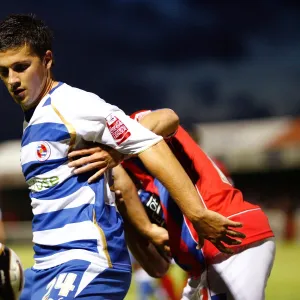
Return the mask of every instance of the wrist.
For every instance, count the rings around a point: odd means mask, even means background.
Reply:
[[[143,225],[143,229],[141,233],[145,236],[143,237],[145,237],[150,240],[152,240],[153,236],[153,232],[154,226],[152,225],[155,225],[150,222],[148,223],[147,221],[147,225],[146,223],[144,227]]]
[[[205,218],[207,210],[208,209],[204,208],[200,210],[197,213],[192,215],[189,219],[192,223],[194,226],[194,224],[198,224],[199,222],[203,221],[204,217]]]

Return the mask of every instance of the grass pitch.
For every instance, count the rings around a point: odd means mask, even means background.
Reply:
[[[300,299],[300,277],[298,273],[300,269],[300,244],[292,243],[277,243],[277,251],[274,266],[268,283],[266,295],[266,300],[295,300]],[[32,255],[33,257],[33,251],[30,244],[20,245],[14,244],[16,245],[10,245],[19,256],[22,261],[24,268],[32,266],[33,262]],[[183,278],[184,278],[182,271],[177,267],[172,267],[171,274],[177,287],[181,287]],[[132,282],[130,290],[125,300],[139,300],[136,295],[134,282]]]

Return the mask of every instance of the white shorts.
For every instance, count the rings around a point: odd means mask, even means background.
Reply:
[[[273,265],[275,254],[275,243],[273,237],[253,244],[245,250],[237,254],[231,256],[225,260],[208,265],[206,270],[199,279],[190,278],[183,292],[181,300],[261,300],[265,299],[265,288]]]

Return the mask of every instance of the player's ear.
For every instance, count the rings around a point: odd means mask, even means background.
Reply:
[[[47,69],[50,70],[53,64],[53,56],[52,51],[48,50],[47,50],[44,57],[44,63]]]

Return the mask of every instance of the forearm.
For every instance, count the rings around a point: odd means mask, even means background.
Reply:
[[[169,136],[174,133],[177,129],[179,125],[179,118],[175,112],[173,110],[169,109],[161,109],[152,112],[144,116],[140,119],[139,123],[145,127],[158,135],[165,137]]]
[[[195,188],[192,182],[165,142],[162,141],[138,155],[147,169],[151,172],[153,176],[159,179],[168,190],[170,194],[186,217],[192,222],[197,221],[201,218],[204,208],[204,207],[198,193]]]
[[[169,268],[170,264],[159,252],[154,245],[137,232],[135,228],[129,223],[125,220],[124,224],[126,240],[128,246],[131,252],[135,258],[139,263],[144,270],[152,277],[159,278],[165,275]]]
[[[129,176],[122,166],[118,166],[113,169],[114,177],[114,189],[120,191],[122,195],[122,200],[117,201],[118,209],[124,219],[125,219],[129,222],[145,237],[150,238],[150,233],[152,225],[140,200],[137,193],[136,188],[134,184]]]

